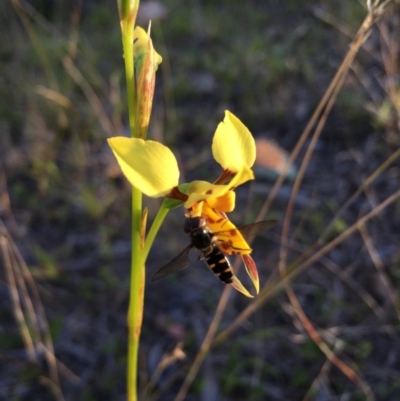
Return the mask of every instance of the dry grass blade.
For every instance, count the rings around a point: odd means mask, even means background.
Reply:
[[[332,94],[323,112],[306,153],[302,162],[292,190],[283,225],[280,257],[279,270],[283,275],[286,269],[287,249],[288,238],[290,227],[290,223],[294,208],[295,200],[300,188],[301,183],[315,147],[330,112],[335,102],[337,96],[340,90],[351,63],[354,58],[356,53],[354,52],[351,59],[346,57],[346,61],[342,64],[347,67],[339,78]]]
[[[28,357],[32,361],[37,362],[34,343],[22,310],[22,307],[18,291],[16,279],[11,259],[12,259],[6,236],[0,232],[0,245],[1,255],[6,275],[10,293],[11,300],[13,305],[13,311],[15,318],[18,323],[21,335],[24,342]]]
[[[50,101],[64,108],[65,109],[71,109],[72,107],[72,102],[64,95],[58,91],[47,88],[42,85],[38,85],[36,88],[36,93],[37,93],[45,98]]]
[[[369,35],[371,27],[381,18],[383,14],[388,1],[378,6],[379,0],[377,4],[373,6],[361,25],[352,43],[348,52],[336,73],[324,95],[306,126],[279,177],[259,213],[257,220],[263,220],[268,212],[271,205],[288,172],[290,167],[294,162],[309,135],[332,97],[337,87],[340,86],[340,82],[347,73],[358,51]]]
[[[26,264],[3,223],[0,219],[0,247],[1,255],[5,268],[13,306],[13,311],[21,332],[22,337],[24,341],[29,359],[37,362],[37,356],[43,352],[49,368],[49,378],[44,383],[50,387],[58,401],[65,401],[61,388],[58,369],[52,340],[44,308],[42,304],[38,290]]]
[[[18,228],[17,223],[13,214],[11,207],[11,203],[10,196],[8,188],[7,179],[3,165],[0,162],[0,200],[1,210],[4,216],[4,219],[10,228],[10,231],[14,234],[18,234]]]
[[[72,59],[67,55],[62,61],[65,69],[75,83],[81,88],[89,102],[95,115],[96,115],[99,121],[102,128],[107,135],[108,136],[112,136],[114,133],[114,129],[110,119],[105,112],[101,102],[99,98],[89,83],[84,77],[77,67],[74,64]]]
[[[360,296],[360,297],[371,309],[378,318],[382,317],[384,313],[384,310],[368,292],[344,269],[342,269],[331,260],[327,258],[322,258],[321,262],[327,269],[337,275],[337,277],[347,284],[354,292]]]
[[[31,42],[34,47],[37,54],[41,62],[49,83],[52,89],[57,90],[59,89],[59,87],[55,72],[53,66],[52,66],[40,36],[36,31],[33,26],[26,11],[26,3],[22,3],[18,0],[11,0],[11,4],[12,4],[30,38]]]
[[[380,307],[376,300],[345,270],[347,269],[342,269],[334,262],[330,258],[324,257],[319,260],[323,266],[338,277],[341,280],[354,291],[354,293],[358,294],[365,303],[374,313],[378,317],[382,317],[384,313],[384,309]],[[302,244],[297,243],[292,239],[289,244],[290,248],[300,253],[305,252],[305,248]]]
[[[180,341],[170,353],[164,354],[161,360],[143,391],[141,395],[145,398],[148,394],[152,392],[156,385],[161,375],[165,370],[169,366],[177,362],[177,361],[185,359],[186,355],[183,350],[183,343]]]
[[[350,46],[350,49],[321,101],[301,137],[308,137],[314,124],[318,121],[313,137],[302,162],[292,190],[291,196],[283,224],[281,250],[279,269],[283,273],[286,264],[287,250],[286,246],[288,239],[291,218],[293,213],[295,199],[300,188],[301,183],[315,147],[330,112],[357,53],[369,35],[372,27],[383,14],[383,6],[377,8],[378,3],[368,10],[370,11],[363,22]]]
[[[333,364],[346,376],[358,386],[363,391],[366,396],[368,401],[374,401],[375,397],[371,389],[366,382],[362,380],[358,374],[349,366],[339,358],[332,351],[323,340],[319,334],[314,328],[311,322],[304,312],[293,290],[288,285],[286,288],[286,292],[292,305],[301,323],[313,341],[325,355],[329,361]]]
[[[396,292],[393,287],[387,275],[386,275],[383,263],[377,251],[374,246],[373,241],[371,237],[368,232],[366,225],[362,225],[358,228],[363,239],[368,252],[375,267],[378,273],[380,279],[380,283],[382,284],[384,292],[388,297],[394,308],[397,314],[398,319],[400,320],[400,312],[398,304],[398,298]]]
[[[234,321],[230,326],[218,335],[214,341],[214,346],[224,341],[254,313],[263,303],[269,299],[284,287],[288,283],[306,269],[319,260],[359,229],[360,226],[366,223],[395,201],[400,198],[400,189],[378,205],[370,212],[361,218],[341,234],[328,243],[310,256],[306,256],[302,255],[289,266],[285,275],[270,281],[261,291],[259,295]]]
[[[201,366],[210,349],[224,312],[225,311],[232,288],[231,286],[226,286],[222,294],[213,319],[208,330],[200,349],[193,362],[183,384],[182,385],[174,401],[183,401]]]
[[[323,365],[318,375],[314,380],[307,393],[304,397],[302,401],[311,401],[313,398],[318,387],[320,387],[323,383],[329,372],[332,366],[332,363],[328,358]],[[335,343],[333,352],[335,353],[341,351],[342,347],[341,342],[336,342],[338,343]]]
[[[348,208],[360,195],[364,191],[372,184],[374,180],[378,177],[393,163],[400,157],[400,149],[395,152],[376,169],[362,184],[337,212],[332,220],[321,235],[319,242],[321,244],[323,243],[330,233],[332,228],[336,222],[343,214]]]

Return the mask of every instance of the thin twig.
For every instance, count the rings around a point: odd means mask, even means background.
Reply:
[[[398,298],[396,292],[393,287],[388,277],[385,273],[384,269],[384,265],[377,251],[374,246],[372,239],[368,232],[366,225],[361,225],[359,228],[360,233],[365,245],[367,250],[376,269],[378,273],[381,283],[384,287],[385,293],[389,298],[394,307],[399,321],[400,321],[400,312],[398,304]]]
[[[212,344],[214,338],[223,314],[225,310],[232,288],[231,286],[226,286],[222,294],[218,305],[212,322],[209,327],[208,331],[205,337],[198,353],[195,358],[187,375],[184,382],[181,387],[174,401],[183,401],[186,396],[188,391],[200,368],[200,367],[208,353]]]
[[[313,325],[304,312],[295,294],[290,285],[286,285],[286,292],[293,307],[303,326],[313,341],[325,355],[329,361],[333,364],[362,390],[367,397],[367,401],[374,401],[375,397],[369,385],[349,366],[339,358],[336,356],[322,339],[318,332],[314,329]]]
[[[25,342],[27,349],[28,355],[33,355],[36,362],[36,351],[41,350],[45,350],[45,355],[49,368],[49,378],[46,382],[52,389],[58,401],[64,401],[64,397],[62,391],[59,377],[59,373],[49,326],[44,308],[35,282],[23,258],[2,221],[0,219],[0,249],[8,277],[11,295],[14,307],[14,312]],[[35,336],[31,336],[28,330],[29,336],[28,340],[25,333],[28,325],[25,318],[24,309],[26,310],[29,317],[29,324]]]
[[[395,201],[400,198],[400,189],[379,204],[371,211],[357,221],[338,236],[310,256],[305,257],[301,256],[288,267],[287,272],[284,276],[276,278],[267,284],[260,292],[257,298],[232,322],[230,326],[218,335],[215,339],[213,345],[217,345],[224,341],[254,313],[265,301],[269,299],[284,287],[285,284],[291,281],[306,269],[314,264],[340,244],[350,236],[356,232],[360,226],[366,223]]]

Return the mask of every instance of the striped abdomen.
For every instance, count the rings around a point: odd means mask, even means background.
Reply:
[[[233,274],[228,260],[217,247],[213,244],[212,249],[209,253],[205,255],[206,262],[217,277],[223,282],[228,284],[232,282]]]

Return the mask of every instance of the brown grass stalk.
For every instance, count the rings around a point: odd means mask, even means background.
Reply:
[[[49,378],[43,382],[50,387],[58,401],[64,401],[64,397],[62,391],[59,377],[59,373],[52,340],[46,314],[35,282],[25,262],[2,221],[0,220],[0,252],[5,268],[13,306],[13,312],[20,329],[26,348],[29,359],[36,362],[37,360],[37,354],[43,352],[49,368]]]
[[[310,337],[323,353],[330,362],[336,366],[339,370],[359,387],[363,391],[366,396],[368,401],[374,401],[375,397],[369,385],[348,365],[339,358],[334,353],[323,340],[308,318],[300,304],[294,292],[290,286],[286,286],[286,292],[292,306],[305,330],[306,330]]]
[[[267,300],[269,299],[284,287],[286,283],[289,283],[303,271],[318,261],[358,230],[360,226],[366,223],[395,201],[400,198],[400,189],[382,202],[338,236],[310,256],[306,258],[302,255],[294,262],[289,266],[285,275],[275,279],[268,283],[262,290],[257,298],[233,321],[231,325],[217,336],[214,341],[214,345],[217,345],[224,341],[239,327]]]
[[[366,226],[362,224],[359,228],[359,231],[363,240],[369,255],[376,269],[381,283],[384,288],[385,293],[392,304],[396,312],[397,316],[400,322],[400,309],[398,303],[398,297],[396,292],[391,283],[389,278],[385,272],[384,265],[374,245],[371,237]]]

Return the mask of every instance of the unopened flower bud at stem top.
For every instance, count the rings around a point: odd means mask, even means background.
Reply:
[[[133,27],[134,26],[139,7],[140,0],[118,0],[118,6],[120,17],[121,23],[124,22],[129,24]]]
[[[155,73],[162,60],[161,56],[154,50],[151,38],[141,27],[136,27],[134,34],[134,47],[135,69],[137,100],[137,105],[136,122],[138,126],[140,138],[145,138],[146,136],[151,114],[155,84]]]

